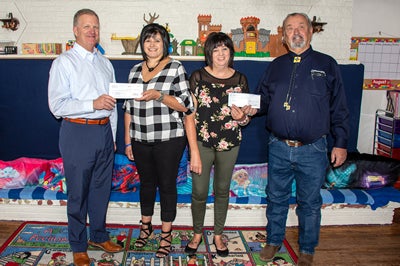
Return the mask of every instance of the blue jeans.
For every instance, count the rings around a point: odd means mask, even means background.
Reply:
[[[299,242],[300,252],[310,254],[314,254],[315,247],[318,245],[320,228],[322,199],[320,192],[321,187],[324,182],[329,161],[327,155],[327,141],[325,136],[310,144],[297,147],[289,147],[285,142],[281,141],[271,134],[269,142],[268,181],[266,189],[267,199],[267,243],[274,246],[281,246],[285,236],[286,223],[289,206],[289,199],[291,195],[293,179],[296,181],[296,194],[297,204],[296,213],[298,217],[299,227]]]

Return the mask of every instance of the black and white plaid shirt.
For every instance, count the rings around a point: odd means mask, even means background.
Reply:
[[[130,99],[125,101],[123,107],[127,113],[131,114],[130,137],[137,141],[146,142],[166,141],[177,137],[181,137],[185,135],[183,120],[184,113],[173,110],[164,104],[154,100],[150,101],[137,101]],[[129,82],[143,84],[144,90],[153,89],[160,91],[167,95],[175,96],[179,103],[189,109],[188,114],[194,111],[194,107],[190,92],[187,74],[181,62],[172,58],[171,61],[165,66],[163,70],[147,82],[144,82],[141,74],[143,62],[136,65],[131,69],[129,76]]]

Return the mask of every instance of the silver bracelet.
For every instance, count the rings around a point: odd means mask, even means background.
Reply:
[[[250,120],[248,115],[246,115],[246,118],[242,121],[238,121],[238,123],[240,126],[244,126],[248,124]]]
[[[160,92],[160,96],[157,100],[156,98],[156,101],[161,103],[163,101],[164,97],[164,93],[162,92]]]

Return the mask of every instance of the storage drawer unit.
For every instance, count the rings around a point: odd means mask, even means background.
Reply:
[[[385,110],[378,109],[376,112],[375,122],[374,139],[373,150],[373,154],[376,154],[400,160],[400,118],[394,118],[392,113]]]

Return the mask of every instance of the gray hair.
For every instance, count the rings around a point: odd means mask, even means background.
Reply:
[[[295,16],[303,16],[306,20],[309,27],[312,27],[312,23],[310,19],[307,14],[303,13],[294,12],[296,13],[291,13],[287,15],[285,19],[284,19],[282,24],[283,32],[285,31],[286,23],[288,19],[289,18]]]

